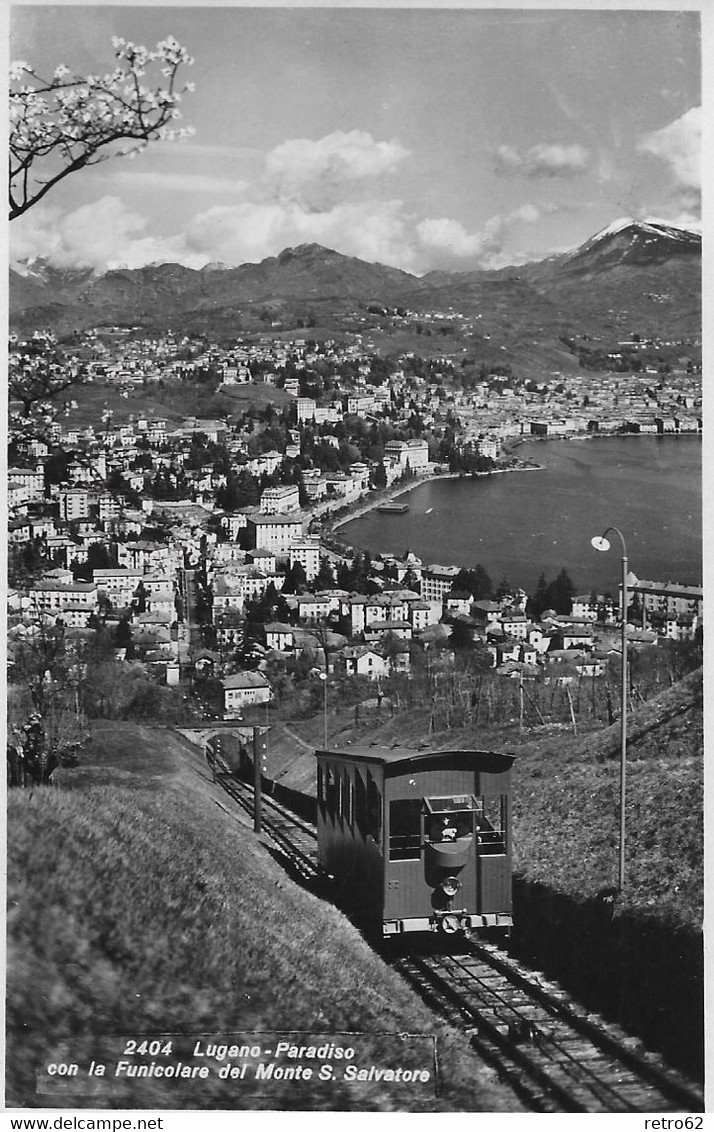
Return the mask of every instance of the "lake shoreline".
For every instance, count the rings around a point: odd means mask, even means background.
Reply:
[[[517,467],[507,468],[496,468],[490,471],[467,473],[456,472],[440,473],[428,476],[418,477],[406,484],[402,484],[386,490],[376,498],[370,499],[352,513],[340,517],[329,526],[332,534],[348,523],[360,518],[383,505],[391,502],[421,486],[428,484],[450,480],[480,479],[500,474],[544,470],[542,465],[530,464]]]
[[[702,441],[703,437],[703,432],[657,433],[635,433],[631,432],[617,433],[604,433],[595,432],[561,436],[557,435],[545,436],[523,436],[504,443],[504,450],[510,451],[524,444],[539,443],[565,443],[589,441],[654,440],[664,441],[693,439]]]
[[[516,467],[496,468],[488,471],[468,473],[456,472],[448,472],[414,478],[406,484],[398,483],[395,487],[384,490],[378,497],[369,499],[348,515],[341,516],[329,525],[329,532],[333,534],[348,523],[360,518],[386,503],[390,503],[402,496],[425,484],[449,480],[478,479],[508,473],[544,470],[544,465],[533,463],[525,463]],[[589,433],[572,436],[522,436],[503,444],[503,452],[508,454],[525,445],[545,444],[616,440],[643,439],[695,439],[702,440],[702,433],[669,434],[663,435],[630,433],[614,434]]]
[[[479,561],[493,574],[504,574],[528,590],[543,571],[549,576],[564,567],[584,592],[594,584],[613,589],[611,561],[590,561],[591,535],[614,523],[625,532],[634,569],[638,576],[689,584],[701,584],[701,436],[697,445],[669,443],[673,436],[622,434],[591,439],[610,439],[610,445],[571,444],[568,437],[534,450],[538,438],[517,438],[518,466],[476,475],[445,473],[394,484],[391,489],[355,503],[355,510],[335,518],[335,544],[343,545],[348,556],[367,546],[372,554],[400,554],[406,546],[426,562],[465,565]],[[409,513],[379,516],[375,509],[387,501],[410,501]],[[535,470],[538,463],[539,477],[502,478],[503,471]],[[446,479],[457,486],[439,486]],[[641,443],[628,443],[634,435]]]

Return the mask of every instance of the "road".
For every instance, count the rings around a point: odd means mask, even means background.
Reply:
[[[189,653],[194,653],[203,646],[201,632],[196,615],[196,588],[195,569],[181,569],[181,588],[184,604],[184,623],[185,629],[183,640],[179,642],[179,659],[181,664],[187,663]]]

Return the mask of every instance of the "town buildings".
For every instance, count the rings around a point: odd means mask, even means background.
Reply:
[[[171,334],[99,336],[89,331],[67,350],[65,370],[106,391],[107,406],[125,399],[126,412],[107,407],[92,425],[68,416],[48,423],[45,437],[25,433],[19,406],[11,406],[12,455],[8,475],[12,632],[28,629],[33,617],[51,618],[79,632],[123,618],[158,672],[182,681],[190,664],[186,571],[201,572],[208,598],[202,626],[221,658],[240,644],[247,604],[282,594],[287,572],[302,567],[308,592],[284,595],[293,625],[274,619],[265,632],[266,650],[283,656],[309,652],[318,629],[341,637],[328,662],[336,672],[379,679],[409,670],[409,655],[428,646],[437,628],[466,634],[485,649],[494,666],[511,672],[557,662],[562,674],[575,656],[581,673],[601,671],[603,634],[618,627],[618,603],[593,595],[577,595],[567,620],[536,623],[528,616],[523,594],[488,603],[453,589],[460,568],[386,555],[359,592],[317,586],[329,550],[336,568],[340,552],[329,548],[320,527],[335,513],[408,476],[426,477],[464,456],[489,461],[509,460],[508,442],[528,436],[565,437],[624,431],[677,435],[701,432],[701,375],[694,367],[669,374],[597,372],[554,374],[552,382],[490,373],[464,384],[452,358],[432,359],[427,378],[421,360],[407,352],[387,364],[357,337],[345,343],[265,336],[223,347]],[[162,409],[162,413],[131,412],[133,395],[160,380],[180,386],[204,371],[219,374],[223,384],[279,387],[289,404],[269,417],[198,417]],[[692,639],[702,627],[702,588],[632,578],[630,615],[647,640]],[[223,687],[227,714],[269,695],[263,680],[246,679]],[[10,372],[33,376],[42,362],[42,346],[11,341]],[[467,331],[463,317],[447,310],[438,316]]]

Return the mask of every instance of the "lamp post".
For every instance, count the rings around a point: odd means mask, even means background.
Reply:
[[[320,673],[319,678],[323,683],[323,689],[324,693],[323,702],[323,749],[327,749],[327,682],[328,678],[326,673]]]
[[[622,580],[621,587],[622,595],[621,618],[621,719],[620,723],[621,741],[620,768],[620,830],[618,880],[618,890],[623,891],[625,876],[625,824],[627,739],[627,615],[628,601],[627,580],[628,564],[626,544],[621,531],[615,527],[608,527],[602,536],[597,536],[591,539],[591,544],[596,551],[607,552],[612,548],[606,536],[611,532],[615,533],[620,539],[622,547]]]

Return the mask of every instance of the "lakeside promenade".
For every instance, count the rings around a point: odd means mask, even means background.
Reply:
[[[370,499],[355,507],[354,511],[339,517],[328,528],[333,532],[344,525],[357,519],[386,503],[390,503],[424,484],[452,480],[489,477],[498,474],[542,470],[542,466],[534,464],[524,464],[517,467],[497,468],[488,471],[471,473],[453,472],[436,473],[428,476],[420,476],[410,480],[405,484],[400,481],[392,487],[373,495]]]

